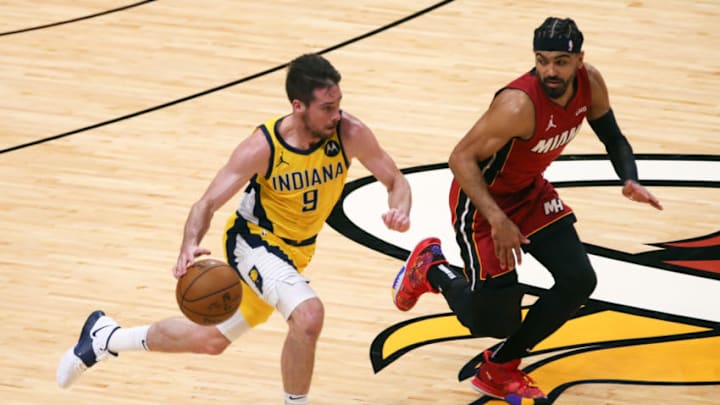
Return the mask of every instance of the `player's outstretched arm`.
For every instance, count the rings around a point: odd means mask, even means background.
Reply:
[[[640,184],[636,163],[632,148],[627,139],[622,133],[617,123],[612,109],[610,105],[607,87],[599,71],[590,65],[585,64],[590,80],[592,91],[592,101],[587,118],[591,127],[605,147],[614,169],[623,183],[622,194],[631,200],[650,204],[657,209],[662,210],[662,206],[657,199]]]
[[[173,270],[174,277],[178,278],[184,274],[188,265],[197,257],[204,254],[210,254],[209,250],[198,246],[209,228],[214,212],[221,207],[245,185],[252,176],[258,173],[264,174],[268,167],[270,156],[270,146],[261,130],[257,130],[237,146],[226,163],[218,172],[200,199],[194,203],[187,218],[184,228],[184,234],[177,262]]]

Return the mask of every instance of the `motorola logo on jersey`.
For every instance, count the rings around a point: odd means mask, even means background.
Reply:
[[[325,154],[330,157],[333,157],[337,155],[340,151],[340,147],[338,143],[334,140],[329,140],[325,145]]]
[[[537,346],[523,362],[523,368],[549,393],[547,403],[553,403],[572,387],[581,385],[604,384],[655,386],[675,386],[720,385],[720,371],[717,349],[720,343],[720,230],[714,229],[706,234],[687,239],[654,243],[648,251],[635,254],[584,243],[598,277],[598,285],[589,302],[559,330]],[[415,244],[424,237],[435,236],[443,240],[443,250],[451,265],[463,267],[454,238],[447,201],[447,194],[452,176],[446,163],[403,169],[413,189],[413,207],[411,232],[403,234],[387,230],[378,219],[386,208],[385,189],[371,177],[348,182],[342,198],[328,220],[330,226],[361,244],[399,259],[398,268]],[[468,330],[460,324],[452,313],[440,312],[407,319],[386,328],[371,342],[370,353],[372,368],[378,373],[419,347],[439,342],[473,338]],[[645,184],[651,187],[671,187],[679,191],[684,187],[720,189],[720,156],[638,155],[638,167]],[[620,187],[610,161],[603,155],[562,156],[547,168],[546,177],[562,192],[562,187]],[[548,272],[529,255],[525,255],[518,275],[526,296],[536,296],[553,285]],[[462,381],[473,376],[485,346],[479,344],[477,353],[468,353],[467,363],[458,365],[457,378]],[[471,404],[484,404],[492,399],[482,396]],[[545,209],[558,209],[559,200]],[[396,310],[388,300],[387,311]],[[438,391],[436,400],[441,401],[442,393]],[[667,220],[658,215],[658,221]],[[425,299],[443,299],[431,296]]]

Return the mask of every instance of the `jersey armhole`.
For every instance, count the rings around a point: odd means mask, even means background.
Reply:
[[[340,112],[341,116],[341,120],[338,123],[336,127],[336,131],[339,145],[340,145],[340,150],[342,154],[344,162],[345,162],[346,168],[350,168],[350,163],[348,159],[343,145],[341,132],[342,116],[342,111]]]
[[[529,99],[532,105],[534,118],[533,123],[533,127],[531,132],[531,136],[527,139],[524,139],[518,136],[515,136],[510,139],[509,142],[516,140],[522,142],[529,142],[534,138],[536,130],[536,126],[539,118],[539,113],[537,107],[533,98],[529,91],[529,90],[519,87],[513,86],[512,83],[504,87],[503,87],[496,92],[493,98],[493,100],[502,92],[506,90],[517,90],[523,92]]]
[[[265,124],[261,124],[258,128],[262,130],[269,145],[270,149],[270,156],[267,169],[265,175],[264,174],[265,179],[270,179],[272,172],[272,165],[274,161],[274,151],[275,153],[274,143],[268,129]]]

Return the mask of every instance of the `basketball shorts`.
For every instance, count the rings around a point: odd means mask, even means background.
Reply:
[[[305,246],[292,246],[274,234],[250,222],[235,214],[227,222],[225,237],[225,249],[228,263],[235,268],[242,280],[243,295],[239,310],[251,328],[268,320],[276,308],[287,320],[298,305],[306,300],[318,296],[309,285],[309,281],[301,274],[310,261],[315,249],[315,243]]]
[[[465,193],[453,182],[450,192],[449,200],[453,225],[463,261],[465,265],[465,272],[472,289],[479,288],[483,281],[490,277],[496,277],[514,270],[501,269],[499,261],[495,253],[494,245],[491,235],[491,228],[488,222],[475,208]],[[537,232],[550,226],[563,218],[573,214],[572,209],[562,201],[552,184],[542,177],[538,177],[532,186],[517,193],[501,196],[494,196],[496,202],[505,213],[518,227],[523,234],[529,238]]]

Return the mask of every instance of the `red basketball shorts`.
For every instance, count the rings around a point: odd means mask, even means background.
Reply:
[[[471,286],[475,286],[475,281],[497,276],[513,270],[502,269],[496,256],[489,223],[476,209],[466,194],[460,188],[457,182],[453,181],[450,191],[449,201],[453,225],[465,268],[466,275],[471,282]],[[496,203],[517,226],[524,235],[528,237],[558,221],[562,218],[572,214],[572,209],[561,200],[552,184],[542,177],[538,177],[530,187],[512,194],[494,196]]]

